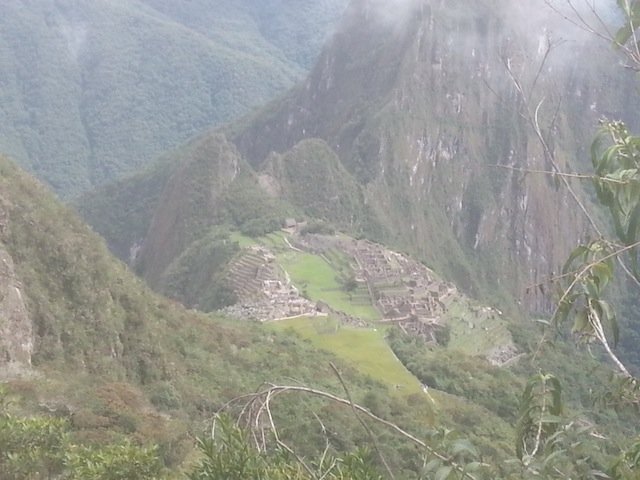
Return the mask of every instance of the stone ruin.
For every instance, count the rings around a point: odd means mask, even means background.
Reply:
[[[316,310],[316,304],[303,297],[295,286],[291,284],[287,274],[281,270],[275,261],[276,257],[268,248],[261,246],[254,246],[241,252],[229,265],[227,276],[240,302],[225,309],[226,313],[232,316],[247,319],[255,319],[261,321],[275,320],[300,316],[309,316],[322,314]]]
[[[441,318],[446,311],[448,302],[457,292],[455,285],[438,281],[431,270],[406,255],[388,250],[381,245],[365,240],[359,240],[319,235],[306,235],[296,238],[296,247],[317,254],[325,254],[329,249],[337,248],[347,253],[353,260],[351,268],[355,280],[361,285],[365,285],[369,292],[373,304],[383,318],[383,322],[402,323],[404,327],[412,331],[432,331],[434,326],[440,325]]]
[[[507,345],[509,346],[496,347],[488,352],[487,359],[491,365],[497,366],[501,367],[513,361],[520,356],[517,348],[513,345]]]
[[[444,316],[451,301],[458,293],[455,284],[439,281],[430,269],[406,255],[388,250],[381,245],[365,240],[357,240],[346,237],[310,234],[306,235],[292,235],[287,241],[292,249],[317,254],[328,260],[331,250],[337,250],[345,254],[349,261],[348,269],[357,283],[368,291],[372,303],[382,318],[381,323],[394,323],[407,333],[435,341],[435,332],[444,326]],[[322,301],[314,303],[303,297],[290,280],[286,272],[279,267],[272,251],[263,246],[255,246],[242,251],[231,263],[229,269],[229,279],[241,302],[226,309],[226,314],[245,319],[255,319],[263,322],[303,316],[333,316],[341,324],[365,328],[373,325],[362,320],[334,310]],[[516,356],[517,352],[513,346],[495,347],[486,356],[493,365],[502,365]],[[479,307],[475,314],[493,312],[490,307]]]

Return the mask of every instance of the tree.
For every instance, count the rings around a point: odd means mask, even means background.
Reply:
[[[69,440],[67,432],[67,423],[63,419],[39,417],[22,417],[3,412],[0,416],[0,469],[3,479],[18,480],[28,480],[47,479],[61,474],[65,468],[65,455],[69,447]]]
[[[154,480],[162,477],[161,470],[162,464],[156,447],[138,445],[130,441],[90,448],[71,442],[69,424],[65,419],[42,416],[27,416],[8,413],[8,397],[0,385],[0,479],[5,480],[33,480],[57,478],[64,480],[83,480],[87,479],[100,480]]]

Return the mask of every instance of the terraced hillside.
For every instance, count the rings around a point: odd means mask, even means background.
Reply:
[[[233,316],[277,324],[277,328],[292,328],[317,345],[341,356],[365,373],[377,372],[375,377],[393,386],[401,385],[409,391],[415,391],[415,377],[402,379],[404,369],[386,344],[385,337],[390,328],[397,326],[404,332],[437,344],[443,330],[448,337],[448,348],[487,358],[492,364],[501,365],[517,355],[505,318],[498,309],[476,304],[459,292],[454,285],[442,281],[428,268],[406,255],[389,250],[379,244],[342,235],[301,235],[294,230],[273,233],[252,242],[245,237],[237,238],[245,246],[228,267],[226,274],[239,302],[225,310]]]

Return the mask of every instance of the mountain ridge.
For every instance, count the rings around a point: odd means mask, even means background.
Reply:
[[[0,151],[17,159],[25,167],[47,182],[63,197],[72,198],[90,187],[132,172],[211,125],[229,121],[287,89],[305,73],[305,63],[316,54],[318,33],[329,29],[345,0],[325,0],[321,2],[300,2],[285,11],[256,2],[258,8],[251,10],[232,8],[225,2],[191,2],[178,8],[169,4],[163,9],[160,1],[98,2],[60,0],[43,4],[33,4],[10,0],[5,6],[0,37],[0,49],[3,53],[0,83],[5,100],[0,109]],[[261,31],[256,25],[258,13],[271,16],[284,31]],[[297,46],[288,57],[270,39],[282,45],[282,38],[298,34]],[[306,30],[287,29],[301,14],[314,14]],[[191,26],[181,18],[184,13],[201,21],[211,17],[216,21]]]
[[[372,13],[367,2],[353,1],[337,32],[324,49],[307,79],[283,97],[241,121],[195,138],[183,153],[183,161],[188,163],[193,145],[209,142],[217,135],[220,142],[231,142],[257,175],[266,195],[287,202],[290,210],[331,222],[347,233],[366,236],[411,253],[470,294],[484,300],[498,296],[502,305],[542,312],[551,308],[548,296],[527,287],[543,281],[564,262],[567,254],[590,229],[588,221],[576,213],[570,196],[548,176],[522,174],[520,170],[579,170],[594,125],[604,109],[628,118],[636,103],[624,100],[634,79],[616,67],[609,68],[610,54],[605,46],[586,40],[569,43],[556,59],[527,37],[509,19],[502,0],[479,2],[476,9],[463,9],[458,5],[422,1],[410,2],[415,15],[407,15],[402,24],[367,20]],[[553,158],[543,148],[525,113],[529,90],[533,99],[545,94],[539,113],[543,135],[547,135]],[[561,63],[563,58],[588,50],[594,58],[588,69]],[[87,199],[84,216],[109,240],[108,226],[98,226],[100,214]],[[303,188],[313,165],[329,167],[334,173],[316,168],[317,182]],[[573,188],[587,205],[590,198],[577,183]],[[315,208],[337,196],[326,192],[341,192],[330,208]],[[179,148],[171,155],[180,162]],[[280,209],[280,222],[287,216]]]

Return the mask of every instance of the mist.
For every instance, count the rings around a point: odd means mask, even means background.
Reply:
[[[595,2],[588,2],[588,0],[537,0],[529,2],[510,2],[505,15],[505,20],[526,37],[544,34],[555,42],[573,42],[582,43],[594,40],[600,35],[611,36],[623,24],[623,18],[618,9],[615,0],[602,0]]]
[[[554,40],[568,42],[585,42],[593,38],[593,34],[587,30],[592,29],[603,35],[609,35],[622,25],[623,19],[615,0],[531,0],[527,1],[511,0],[492,0],[497,14],[503,17],[506,24],[517,32],[526,34],[536,42],[542,33]],[[446,9],[448,3],[452,9],[464,11],[466,15],[473,15],[473,6],[461,9],[457,1],[429,0],[361,0],[361,7],[369,20],[381,25],[403,30],[414,16],[419,14],[421,6],[435,6]]]
[[[419,6],[425,3],[424,0],[364,0],[364,7],[365,15],[371,20],[383,26],[395,29],[403,29],[408,23],[416,12]]]

